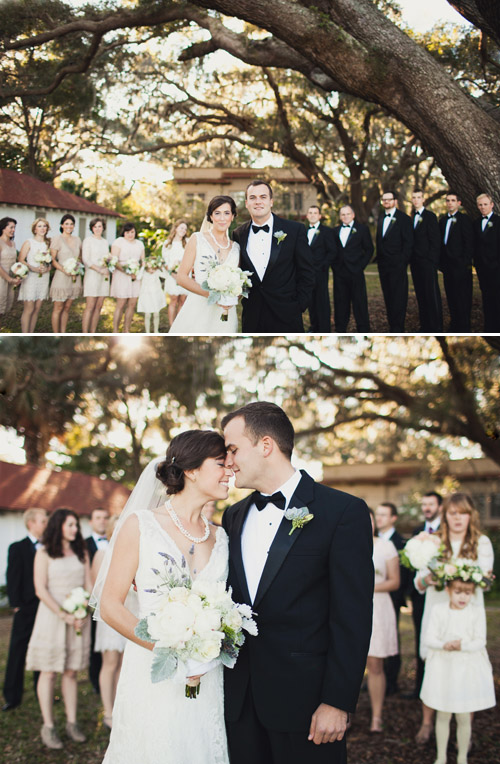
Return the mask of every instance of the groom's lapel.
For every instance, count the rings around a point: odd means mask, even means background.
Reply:
[[[290,550],[302,531],[298,528],[291,534],[292,522],[283,517],[270,549],[263,571],[252,608],[256,608],[269,588]],[[302,470],[302,477],[291,499],[290,506],[300,507],[308,505],[314,499],[314,481]]]
[[[231,530],[231,554],[234,567],[237,575],[238,581],[245,603],[252,605],[243,563],[241,545],[241,536],[244,523],[249,509],[253,501],[253,492],[244,502],[234,521],[233,527]]]
[[[248,240],[250,230],[251,220],[247,223],[243,224],[240,236],[240,251],[242,255],[244,262],[244,269],[252,271],[251,279],[253,283],[260,280],[256,271],[255,267],[250,258],[248,252],[247,248]]]
[[[271,246],[269,261],[266,269],[266,273],[272,269],[276,262],[280,254],[281,249],[284,243],[284,239],[280,245],[275,235],[276,232],[283,230],[282,228],[283,220],[278,218],[273,213],[273,226]]]

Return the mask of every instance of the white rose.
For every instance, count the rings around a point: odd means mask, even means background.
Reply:
[[[190,594],[190,591],[184,587],[173,587],[168,594],[168,599],[172,602],[181,602],[186,603]]]
[[[219,612],[212,608],[206,608],[197,614],[194,624],[194,632],[205,638],[210,632],[218,630],[221,624],[221,620]]]
[[[196,651],[192,656],[193,659],[201,662],[206,663],[217,658],[220,653],[220,648],[223,636],[224,636],[222,632],[213,632],[210,637],[201,641]]]
[[[235,607],[224,617],[224,621],[228,627],[234,630],[237,630],[241,628],[243,623],[243,620],[241,615]]]
[[[87,612],[85,608],[81,607],[78,607],[74,612],[74,614],[75,618],[80,619],[84,619],[86,616]]]
[[[472,578],[474,582],[479,583],[481,582],[483,577],[482,574],[476,571],[472,574]]]
[[[175,602],[170,602],[154,617],[148,617],[148,629],[151,637],[159,642],[163,647],[176,647],[184,644],[192,637],[195,615],[191,609],[181,603]]]

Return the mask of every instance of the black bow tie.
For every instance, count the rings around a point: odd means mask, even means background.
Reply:
[[[107,541],[107,537],[98,537],[97,541]]]
[[[392,217],[391,213],[385,213],[385,217]]]
[[[350,225],[346,224],[342,224],[342,228],[350,228]]]
[[[419,217],[422,213],[423,212],[417,211],[416,210],[415,215],[419,215]]]
[[[264,231],[267,233],[270,229],[269,224],[264,224],[263,226],[259,226],[255,225],[252,224],[252,229],[254,233],[258,233],[260,231]]]
[[[489,216],[482,216],[483,221],[484,220],[488,220],[489,218]]]
[[[455,214],[448,214],[448,218],[451,219],[455,217]]]
[[[315,230],[320,226],[314,225],[310,225],[309,228],[309,230]]]
[[[284,509],[286,501],[284,495],[279,491],[270,496],[260,494],[262,493],[257,492],[254,498],[254,502],[256,506],[259,511],[263,509],[268,503],[273,503],[278,509]]]

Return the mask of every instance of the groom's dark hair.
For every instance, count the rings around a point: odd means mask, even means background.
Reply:
[[[276,443],[283,454],[291,458],[294,445],[294,430],[291,421],[282,409],[274,403],[268,402],[255,402],[242,407],[237,410],[226,415],[222,420],[221,425],[223,429],[233,418],[242,417],[245,423],[245,433],[254,445],[264,436],[270,436]]]
[[[273,191],[271,186],[267,181],[260,179],[255,179],[248,184],[245,191],[245,198],[247,198],[249,189],[255,186],[261,185],[265,185],[268,188],[271,200],[273,197]]]

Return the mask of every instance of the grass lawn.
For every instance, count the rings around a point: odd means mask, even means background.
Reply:
[[[369,265],[366,272],[369,312],[372,332],[381,333],[389,331],[381,289],[376,265]],[[16,302],[10,313],[0,317],[0,332],[9,333],[20,333],[20,320],[23,304]],[[409,296],[406,326],[406,333],[419,333],[418,310],[411,277],[409,277]],[[482,332],[483,326],[480,291],[477,279],[474,275],[474,288],[471,332],[476,333]],[[111,298],[106,298],[98,327],[98,333],[112,333],[115,300]],[[86,301],[82,298],[75,301],[72,306],[67,329],[69,333],[81,334],[81,320]],[[51,323],[52,301],[45,301],[41,309],[35,333],[52,333]],[[136,313],[132,325],[132,333],[144,332],[144,315]],[[449,315],[447,307],[442,274],[439,277],[445,320],[445,330],[449,323]],[[160,312],[159,333],[167,333],[169,328],[166,308]],[[330,270],[330,301],[333,309],[333,278]],[[309,319],[307,311],[304,315],[305,331],[309,331]],[[347,331],[355,333],[356,327],[352,317]],[[200,326],[199,332],[203,333],[204,327]]]
[[[65,745],[63,751],[50,751],[42,746],[39,737],[41,719],[38,704],[34,694],[30,674],[26,676],[24,701],[19,708],[0,715],[0,737],[3,751],[0,755],[1,764],[64,764],[69,761],[78,764],[97,764],[102,761],[108,740],[108,730],[102,723],[102,712],[98,696],[94,694],[86,674],[82,672],[79,676],[79,723],[88,738],[86,744],[78,744],[67,740],[64,734],[64,712],[62,700],[55,705],[56,724]],[[384,711],[385,731],[380,735],[370,735],[368,729],[370,716],[368,694],[362,691],[348,740],[349,764],[431,764],[434,760],[434,740],[422,748],[414,745],[414,737],[420,725],[420,705],[418,701],[407,701],[395,696],[387,698]],[[495,708],[475,714],[473,729],[474,748],[469,758],[469,764],[499,764],[500,716]],[[497,698],[500,690],[500,603],[487,600],[488,633],[488,651],[495,671]],[[403,664],[400,681],[403,691],[413,689],[414,672],[413,659],[413,628],[410,614],[406,612],[401,615],[401,629]],[[11,621],[10,615],[3,614],[0,618],[0,674],[4,675]],[[449,751],[448,764],[455,764],[454,726]],[[168,752],[159,752],[158,764],[168,760]]]

